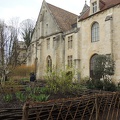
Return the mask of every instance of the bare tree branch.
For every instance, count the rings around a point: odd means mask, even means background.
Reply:
[[[24,40],[25,43],[27,47],[27,50],[29,46],[32,39],[33,32],[35,24],[35,22],[34,21],[30,19],[27,19],[23,21],[20,23],[20,31],[21,35]]]

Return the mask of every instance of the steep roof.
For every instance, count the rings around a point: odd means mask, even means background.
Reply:
[[[72,24],[73,24],[77,22],[77,18],[78,16],[72,13],[67,11],[55,6],[48,3],[46,4],[48,5],[50,12],[51,10],[51,13],[55,19],[58,25],[63,31],[67,31],[71,29],[72,28]]]
[[[80,12],[81,15],[85,13],[89,8],[89,6],[85,3],[84,7],[83,8],[81,14]]]
[[[100,11],[99,12],[104,10],[107,9],[108,9],[118,4],[120,4],[120,0],[100,0],[100,4],[99,2],[100,7]],[[88,16],[89,18],[90,7],[85,13],[80,16],[79,21],[86,19]]]

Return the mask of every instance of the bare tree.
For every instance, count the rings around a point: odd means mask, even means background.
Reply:
[[[20,29],[21,35],[24,40],[25,43],[27,47],[27,50],[29,46],[32,39],[33,32],[34,30],[35,22],[34,21],[30,19],[27,19],[23,21],[20,23]]]
[[[5,25],[4,21],[0,21],[0,74],[1,78],[3,74],[4,69],[3,71],[5,64],[5,58],[4,57],[5,53],[4,48],[5,50],[4,46],[5,36],[4,32],[5,30]]]
[[[18,56],[17,50],[18,44],[17,46],[18,39],[18,35],[19,31],[18,27],[17,23],[18,25],[17,19],[12,19],[11,22],[10,26],[8,26],[3,22],[5,21],[0,21],[0,71],[1,79],[1,83],[4,83],[7,76],[12,70],[13,69],[15,68],[17,64],[17,60]]]
[[[20,47],[18,46],[19,44],[19,40],[18,42],[19,36],[19,32],[20,34],[19,27],[19,23],[18,18],[13,18],[9,23],[9,25],[7,25],[3,22],[5,21],[0,20],[0,77],[1,83],[5,83],[6,78],[8,74],[12,72],[15,68],[17,66],[22,64],[26,60],[28,55],[24,58],[25,59],[21,61],[20,58]],[[23,24],[23,29],[20,30],[23,30],[22,33],[24,39],[27,46],[28,48],[31,41],[33,29],[34,28],[32,23],[33,22],[28,19],[28,20],[23,21],[21,25]]]

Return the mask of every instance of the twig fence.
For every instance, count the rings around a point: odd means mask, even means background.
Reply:
[[[114,93],[109,93],[90,95],[85,95],[83,96],[78,98],[64,99],[55,100],[42,103],[35,103],[29,102],[24,105],[25,109],[24,108],[23,120],[120,120],[120,93],[116,92]]]
[[[0,120],[21,120],[22,119],[22,115],[23,113],[21,108],[7,108],[3,109],[0,109]]]
[[[23,111],[22,109],[1,109],[0,112],[0,120],[42,120],[120,120],[120,93],[118,92],[107,93],[105,92],[106,93],[87,94],[77,98],[61,99],[48,101],[46,102],[32,102],[30,101],[25,103],[23,107]]]

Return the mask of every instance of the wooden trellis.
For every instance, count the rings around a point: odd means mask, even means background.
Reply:
[[[119,120],[120,118],[120,93],[116,92],[112,93],[106,93],[100,94],[100,93],[92,95],[84,95],[78,98],[62,99],[39,103],[40,102],[28,102],[24,105],[23,116],[23,120]]]

